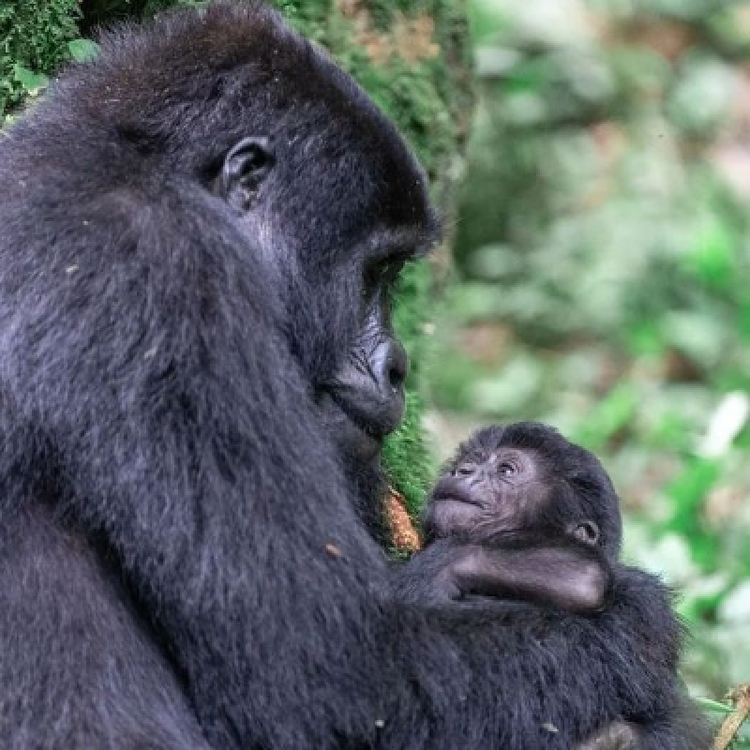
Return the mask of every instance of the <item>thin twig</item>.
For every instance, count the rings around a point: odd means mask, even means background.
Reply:
[[[731,699],[735,706],[735,710],[725,719],[713,745],[713,750],[726,750],[730,745],[736,736],[742,725],[746,721],[750,715],[750,683],[739,686],[732,694]]]

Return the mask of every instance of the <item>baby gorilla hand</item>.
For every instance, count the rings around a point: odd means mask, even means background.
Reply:
[[[581,745],[577,746],[576,750],[637,750],[639,739],[639,735],[633,725],[622,721],[616,721],[603,729]]]
[[[460,586],[460,572],[476,552],[474,545],[462,545],[451,539],[437,541],[415,555],[407,562],[396,566],[393,582],[396,598],[401,601],[423,605],[437,605],[462,599],[465,593]]]
[[[570,539],[550,542],[514,534],[500,545],[487,546],[462,542],[455,538],[437,540],[399,569],[396,585],[400,598],[424,604],[435,604],[477,597],[534,602],[581,614],[593,613],[603,608],[611,580],[611,571],[605,558],[597,549]]]

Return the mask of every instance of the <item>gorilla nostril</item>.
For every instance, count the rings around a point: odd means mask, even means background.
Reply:
[[[405,349],[399,341],[393,341],[389,351],[387,366],[387,376],[390,387],[395,391],[401,390],[404,386],[409,367],[409,359]]]
[[[393,390],[398,390],[403,387],[406,377],[406,368],[391,363],[387,373],[388,383]]]

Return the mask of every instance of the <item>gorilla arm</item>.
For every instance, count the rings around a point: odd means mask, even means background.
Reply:
[[[708,748],[699,734],[676,737],[674,732],[659,730],[659,718],[681,702],[681,691],[674,678],[682,634],[680,624],[671,610],[669,592],[654,576],[618,564],[612,571],[612,584],[605,609],[594,616],[567,615],[563,612],[542,607],[494,607],[491,600],[463,603],[421,599],[421,603],[435,619],[448,618],[452,636],[461,631],[469,641],[473,632],[473,658],[481,660],[481,652],[502,655],[498,668],[507,676],[492,687],[499,692],[498,702],[514,715],[517,734],[502,725],[498,730],[507,743],[522,737],[531,746],[562,748],[597,733],[597,729],[623,718],[646,725],[657,740],[642,741],[637,748]],[[443,578],[439,588],[460,598],[461,571],[472,562],[475,553],[454,539],[438,540],[409,561],[425,574]],[[539,723],[538,716],[547,716],[557,731],[553,739]],[[412,579],[420,577],[420,571],[410,573]],[[473,683],[472,690],[481,690],[481,685]]]
[[[446,568],[442,559],[420,553],[396,573],[396,589],[399,595],[410,601],[436,604],[478,596],[534,602],[582,614],[600,611],[604,607],[611,580],[610,565],[599,549],[567,538],[542,539],[538,534],[510,535],[504,543],[485,546],[474,543],[461,548],[464,553],[454,566]]]

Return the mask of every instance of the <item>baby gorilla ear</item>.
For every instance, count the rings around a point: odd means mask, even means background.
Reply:
[[[586,521],[573,527],[570,533],[576,538],[585,543],[593,545],[597,543],[600,535],[598,526],[594,523],[590,521]]]
[[[217,184],[218,191],[232,206],[243,212],[249,210],[253,203],[258,189],[260,185],[270,172],[274,164],[274,158],[267,138],[257,137],[248,137],[241,140],[226,153]]]

